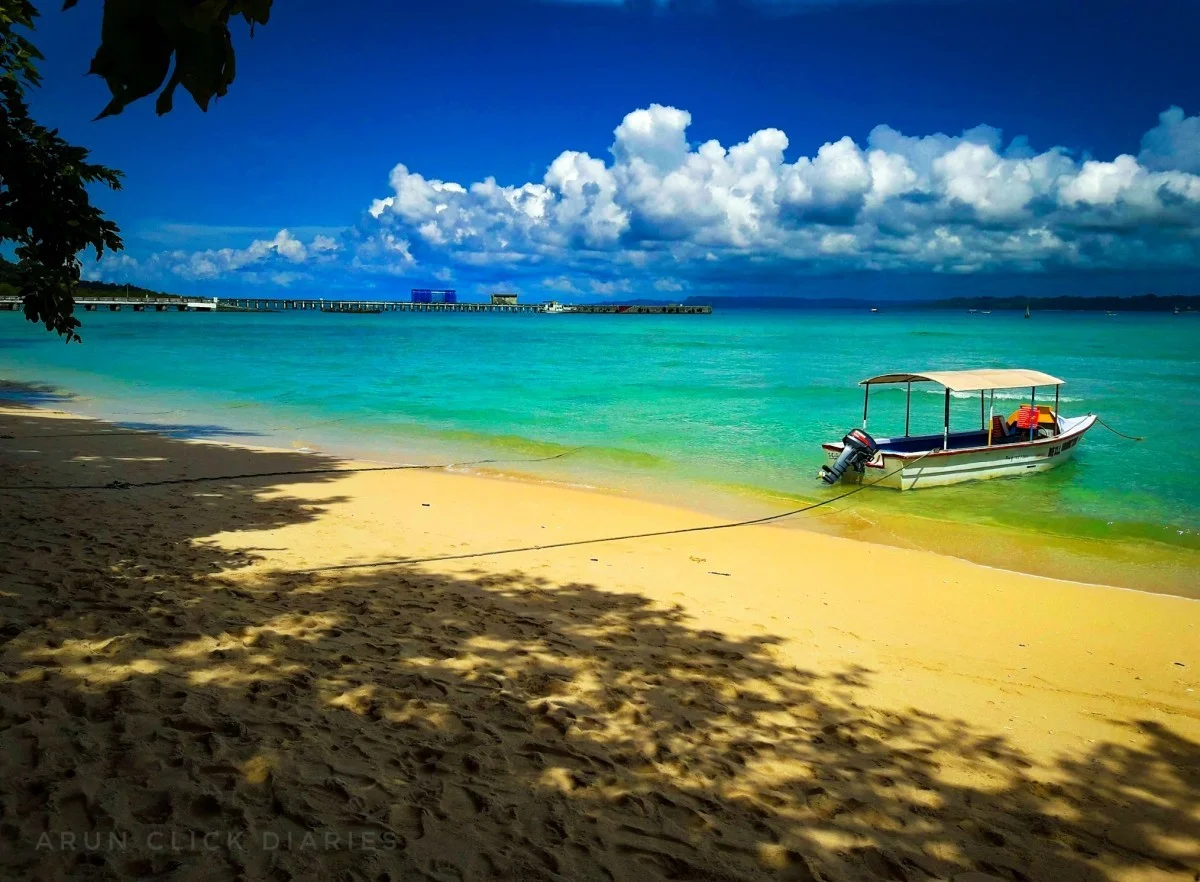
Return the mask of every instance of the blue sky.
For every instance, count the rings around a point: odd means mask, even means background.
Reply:
[[[958,0],[850,2],[518,3],[354,3],[332,18],[325,3],[282,0],[253,39],[237,24],[238,77],[229,94],[203,115],[181,94],[171,115],[157,119],[148,100],[104,121],[90,121],[108,99],[102,81],[83,75],[99,34],[99,2],[87,0],[67,13],[47,5],[35,39],[47,57],[35,114],[127,175],[123,191],[95,197],[122,228],[127,251],[84,270],[90,276],[192,293],[405,296],[412,286],[447,285],[474,297],[504,287],[531,298],[666,297],[740,292],[822,296],[914,296],[962,293],[1127,293],[1200,290],[1200,82],[1192,60],[1200,6],[1190,0],[1088,3]]]

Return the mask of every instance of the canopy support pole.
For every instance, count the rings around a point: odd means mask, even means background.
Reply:
[[[1031,388],[1031,406],[1034,411],[1033,420],[1030,427],[1030,433],[1029,440],[1033,442],[1036,429],[1040,420],[1036,407],[1036,385]]]
[[[980,389],[981,426],[981,429],[986,428],[985,417],[985,399],[984,390]]]
[[[1055,435],[1059,435],[1059,401],[1060,387],[1056,385],[1055,390],[1054,421],[1053,431]]]
[[[988,447],[992,446],[993,439],[994,419],[994,388],[990,393],[989,415],[987,429],[987,445]]]
[[[911,381],[907,382],[906,399],[906,409],[905,432],[905,437],[909,437],[910,433],[910,422],[911,400]]]
[[[950,390],[948,387],[945,392],[944,405],[944,427],[943,450],[948,450],[948,440],[950,421]]]
[[[868,409],[870,384],[868,382],[865,386],[863,412],[862,428],[865,432],[867,428]]]

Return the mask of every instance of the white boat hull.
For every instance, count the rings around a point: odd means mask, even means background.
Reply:
[[[902,490],[946,486],[964,482],[1037,473],[1057,467],[1072,458],[1084,434],[1094,425],[1096,417],[1090,414],[1082,417],[1059,419],[1060,434],[1032,441],[945,451],[937,450],[927,453],[894,453],[883,450],[861,471],[847,469],[840,480],[844,483],[865,483]],[[822,445],[830,459],[835,461],[842,450],[842,443]],[[879,439],[881,446],[887,444],[886,439]]]

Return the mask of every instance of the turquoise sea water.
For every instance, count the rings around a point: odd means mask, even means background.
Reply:
[[[657,495],[739,499],[745,510],[769,511],[830,494],[815,478],[822,441],[837,439],[861,420],[860,378],[889,370],[1005,366],[1037,368],[1066,379],[1061,408],[1067,416],[1093,411],[1125,433],[1147,437],[1138,445],[1097,428],[1090,433],[1075,460],[1046,475],[901,494],[876,489],[854,497],[868,511],[917,514],[937,520],[994,524],[1065,537],[1136,540],[1195,550],[1200,516],[1200,318],[1162,314],[1038,313],[1028,322],[1018,313],[729,311],[706,316],[584,316],[102,313],[84,314],[83,345],[64,345],[13,314],[0,313],[0,378],[48,384],[81,397],[72,408],[136,423],[171,424],[181,435],[258,437],[262,443],[304,445],[375,458],[436,461],[445,457],[534,457],[586,446],[562,461],[519,469],[540,476]],[[903,386],[873,392],[869,429],[878,435],[903,433]],[[913,431],[941,431],[942,392],[933,387],[913,395]],[[956,396],[951,424],[964,427],[980,424],[978,395]],[[1028,392],[998,392],[997,408],[1014,409]]]

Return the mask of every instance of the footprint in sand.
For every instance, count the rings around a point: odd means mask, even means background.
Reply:
[[[469,820],[486,810],[486,801],[481,795],[467,788],[454,784],[447,784],[443,789],[438,808],[445,817],[459,821]]]
[[[153,791],[144,795],[140,804],[131,810],[132,817],[139,822],[148,825],[162,825],[167,823],[172,817],[175,811],[172,795],[166,791]]]

